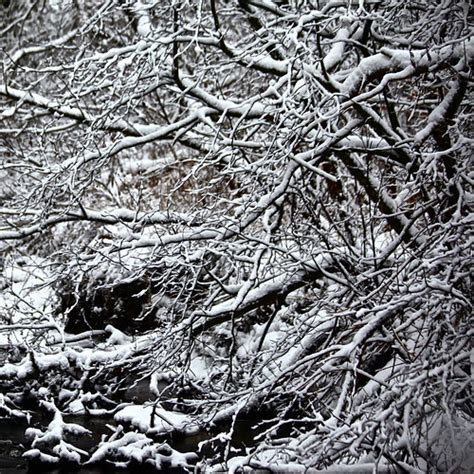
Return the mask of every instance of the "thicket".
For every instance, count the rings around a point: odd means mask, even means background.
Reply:
[[[63,417],[73,406],[91,414],[117,413],[122,406],[113,394],[142,378],[150,381],[149,421],[140,434],[119,430],[91,458],[123,462],[147,462],[158,467],[165,456],[150,433],[161,405],[183,414],[172,431],[225,430],[200,451],[202,466],[226,462],[232,469],[266,467],[271,471],[338,468],[357,463],[360,468],[410,472],[461,468],[472,437],[472,142],[472,13],[468,2],[448,0],[434,2],[390,0],[334,1],[218,0],[70,2],[13,0],[0,6],[2,76],[0,80],[0,241],[4,264],[0,334],[21,353],[0,369],[4,410],[16,410],[27,395],[55,416],[50,430],[63,433],[83,429],[64,425]],[[85,462],[91,456],[36,430],[30,457]],[[255,418],[255,439],[245,452],[233,453],[229,444],[238,419]]]

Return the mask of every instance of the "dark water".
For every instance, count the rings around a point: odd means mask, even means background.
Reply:
[[[23,419],[12,419],[0,417],[0,474],[16,474],[20,473],[37,474],[104,474],[134,472],[130,469],[119,469],[111,465],[87,467],[63,466],[61,467],[29,464],[22,456],[29,447],[25,438],[25,430],[29,427],[45,428],[51,421],[51,415],[33,413],[30,425]],[[107,425],[116,426],[113,416],[103,417],[91,417],[80,415],[64,415],[64,421],[71,423],[76,423],[92,431],[90,435],[84,435],[74,440],[73,444],[77,447],[88,452],[92,452],[102,440],[103,435],[110,436],[113,431]],[[151,396],[149,389],[149,380],[142,380],[132,385],[120,395],[120,401],[131,402],[140,404],[150,400]],[[189,451],[197,449],[197,444],[204,439],[202,435],[183,437],[175,448],[179,451]],[[165,472],[181,473],[185,471],[178,469],[170,470]],[[158,387],[163,391],[166,387],[165,383]],[[0,364],[3,352],[0,346]],[[0,393],[4,391],[0,386]],[[143,474],[143,468],[139,472]]]
[[[83,467],[76,469],[70,467],[56,468],[52,468],[44,466],[29,466],[27,461],[21,455],[29,448],[25,441],[25,430],[30,426],[25,421],[14,419],[5,419],[0,418],[0,474],[36,473],[47,474],[64,474],[68,473],[87,474],[102,474],[118,472],[115,468],[103,467]],[[81,424],[91,430],[93,434],[77,438],[74,442],[75,446],[85,450],[89,451],[99,443],[102,435],[112,432],[105,426],[113,421],[112,417],[108,419],[102,418],[87,418],[74,416],[76,417],[65,417],[65,421]],[[49,420],[38,418],[31,425],[44,426],[48,424]]]
[[[137,473],[144,474],[148,471],[142,467],[134,469],[120,469],[110,465],[105,465],[86,467],[64,466],[60,467],[40,465],[30,465],[21,455],[29,448],[25,439],[25,431],[29,426],[44,427],[51,421],[49,417],[34,415],[30,425],[23,420],[0,418],[0,474],[17,474],[21,473],[36,474],[92,474]],[[64,418],[66,422],[75,423],[82,425],[91,431],[92,435],[85,435],[75,439],[72,443],[79,448],[89,452],[93,451],[101,440],[103,435],[110,435],[112,431],[109,426],[116,426],[112,416],[108,417],[66,416]],[[204,431],[191,435],[182,435],[169,439],[164,439],[176,450],[182,452],[198,452],[198,444],[208,439],[219,432],[224,431],[229,427],[216,427],[214,434]],[[256,420],[242,419],[235,422],[233,434],[232,444],[235,449],[243,449],[252,445],[254,434],[251,429]],[[167,468],[162,471],[172,474],[179,474],[187,471],[177,468]]]
[[[104,474],[136,472],[144,474],[148,471],[143,467],[136,469],[119,469],[111,465],[96,466],[92,467],[57,466],[31,465],[21,456],[29,447],[25,438],[25,430],[30,426],[44,428],[51,422],[51,414],[33,413],[30,425],[23,419],[8,419],[0,417],[0,474],[17,474],[21,473],[36,474]],[[95,450],[104,435],[110,436],[116,424],[112,416],[100,417],[93,417],[81,415],[63,415],[66,422],[79,424],[91,431],[92,435],[84,435],[73,440],[73,444],[79,448],[90,453]],[[215,426],[211,434],[205,430],[191,435],[179,435],[159,440],[165,441],[174,449],[180,452],[198,452],[199,443],[208,440],[217,434],[228,430],[229,426]],[[117,401],[123,401],[141,404],[154,399],[149,388],[149,378],[133,381],[124,391],[117,393]],[[243,450],[254,443],[254,434],[251,428],[257,420],[253,419],[239,419],[235,422],[231,446],[238,450]],[[161,382],[158,388],[165,398],[176,396],[166,382]],[[204,450],[203,455],[212,455],[214,450],[219,448],[210,443]],[[181,469],[166,468],[162,471],[170,474],[188,472]],[[173,409],[164,399],[163,407]],[[0,393],[5,392],[6,387],[0,387]],[[2,352],[0,347],[0,357]]]
[[[24,447],[22,443],[24,442],[24,433],[27,425],[15,420],[0,419],[0,474],[9,474],[27,472],[27,468],[26,464],[21,458],[21,456],[24,451]]]

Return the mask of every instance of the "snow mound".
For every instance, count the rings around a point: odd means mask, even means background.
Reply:
[[[189,416],[176,412],[166,410],[155,405],[131,405],[122,409],[115,414],[114,419],[119,423],[126,423],[135,427],[140,431],[145,433],[150,432],[157,434],[165,434],[173,431],[177,431],[189,433],[195,432],[197,427]]]

